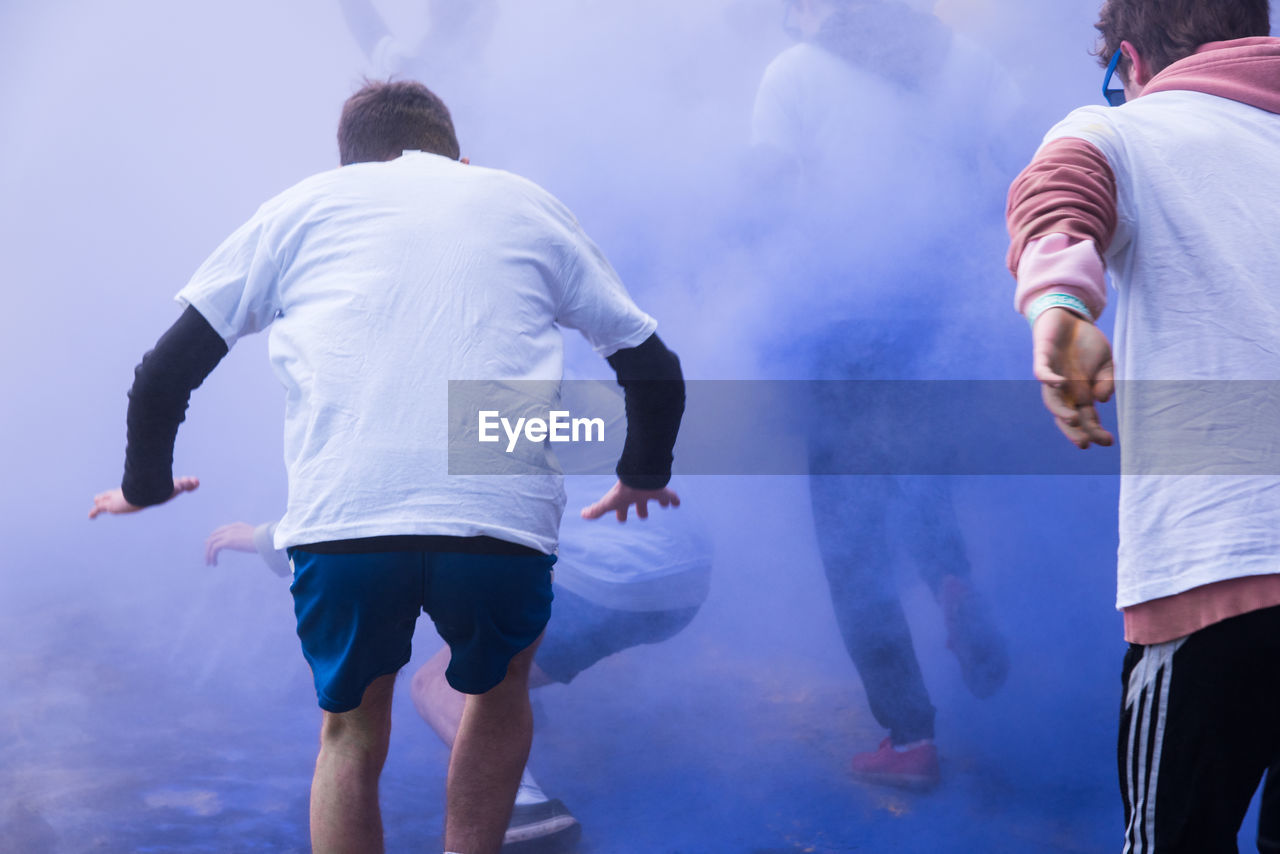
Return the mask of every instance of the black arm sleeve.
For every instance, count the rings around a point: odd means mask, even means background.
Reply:
[[[166,501],[173,493],[172,456],[178,427],[184,418],[191,391],[198,387],[228,351],[227,345],[196,309],[189,306],[135,369],[135,379],[129,394],[126,459],[122,487],[125,500],[136,506],[148,506]]]
[[[672,454],[685,405],[685,388],[679,360],[655,334],[636,347],[619,350],[606,359],[617,374],[619,384],[624,390],[627,432],[624,448],[616,470],[619,480],[628,487],[650,490],[664,488],[671,478]]]

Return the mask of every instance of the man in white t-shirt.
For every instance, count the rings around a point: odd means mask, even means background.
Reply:
[[[665,642],[684,630],[698,613],[709,592],[712,557],[710,543],[696,516],[682,509],[680,513],[663,514],[640,525],[602,526],[571,512],[562,522],[553,587],[555,592],[554,613],[530,669],[530,688],[568,683],[603,659],[635,647]],[[533,844],[546,853],[572,850],[582,831],[578,821],[561,799],[549,797],[526,766],[503,843],[512,850]],[[416,709],[447,746],[455,742],[466,698],[449,685],[446,673],[451,656],[447,645],[422,665],[413,676],[411,693]],[[258,523],[232,522],[213,530],[206,541],[206,562],[213,566],[225,550],[256,553],[273,573],[285,579],[293,575],[287,553],[273,546],[275,522]],[[578,476],[566,481],[567,506],[577,506],[599,494],[603,476]]]
[[[1122,478],[1120,497],[1117,607],[1123,611],[1127,641],[1118,752],[1128,852],[1234,852],[1241,822],[1261,778],[1280,756],[1280,483],[1274,474],[1276,388],[1280,367],[1280,39],[1269,38],[1268,0],[1171,3],[1160,0],[1107,0],[1101,11],[1099,57],[1108,70],[1103,89],[1112,107],[1080,107],[1055,127],[1009,194],[1010,268],[1017,278],[1016,306],[1032,323],[1034,368],[1046,405],[1064,434],[1081,449],[1114,441],[1100,425],[1094,403],[1110,398],[1118,377]],[[1279,851],[1280,803],[1273,792],[1264,801],[1259,851]],[[1117,291],[1115,351],[1093,322],[1106,306],[1106,271]]]
[[[612,365],[626,396],[628,428],[616,484],[583,514],[647,515],[646,502],[679,503],[666,485],[684,398],[679,362],[654,333],[657,322],[636,307],[610,266],[562,204],[519,176],[461,163],[452,121],[444,104],[420,83],[369,83],[346,102],[338,129],[342,168],[312,176],[270,200],[210,256],[178,296],[186,311],[138,366],[130,398],[125,472],[121,487],[96,496],[91,514],[132,512],[164,501],[199,484],[172,476],[172,446],[190,394],[240,337],[270,327],[270,359],[286,390],[285,451],[290,496],[273,541],[290,554],[298,629],[324,715],[310,808],[314,850],[373,852],[383,849],[376,785],[386,756],[394,675],[409,659],[413,626],[425,609],[453,651],[447,680],[468,698],[450,763],[445,848],[460,854],[494,854],[500,847],[531,740],[528,670],[551,608],[551,574],[564,495],[553,457],[531,440],[512,476],[450,473],[458,425],[449,422],[450,381],[471,380],[471,395],[499,400],[512,382],[535,380],[553,391],[563,372],[561,327],[577,328]]]
[[[555,599],[554,614],[530,668],[530,687],[567,683],[606,657],[640,645],[660,643],[680,633],[692,620],[710,592],[711,544],[697,515],[684,511],[650,518],[644,525],[602,526],[571,513],[562,521],[554,581]],[[514,851],[533,845],[546,854],[571,850],[581,834],[581,825],[562,801],[547,796],[526,766],[503,843]],[[567,410],[602,417],[604,442],[583,445],[574,460],[574,470],[597,471],[610,467],[621,451],[626,420],[622,400],[612,383],[589,381],[566,381],[561,400]],[[451,687],[446,676],[452,653],[447,645],[419,668],[412,679],[412,696],[416,709],[446,745],[454,745],[464,707],[464,696]],[[213,566],[224,549],[258,554],[274,574],[287,578],[293,574],[286,551],[274,547],[275,521],[256,525],[235,521],[215,529],[206,540],[206,561]],[[567,507],[582,506],[609,486],[602,475],[579,475],[566,480]]]

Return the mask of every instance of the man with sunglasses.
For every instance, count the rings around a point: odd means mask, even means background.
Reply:
[[[1124,664],[1118,759],[1126,822],[1126,852],[1235,852],[1240,824],[1263,774],[1280,753],[1280,483],[1274,476],[1272,418],[1257,419],[1280,372],[1280,39],[1271,38],[1267,0],[1172,3],[1167,0],[1107,0],[1098,23],[1107,107],[1081,107],[1056,126],[1009,193],[1008,218],[1017,307],[1032,324],[1034,368],[1046,406],[1067,438],[1080,448],[1113,443],[1094,409],[1122,382],[1119,413],[1123,472],[1119,512],[1118,599],[1130,645]],[[1259,851],[1279,851],[1280,800],[1272,788],[1263,803]],[[1094,322],[1105,306],[1107,270],[1118,294],[1115,328],[1116,354]]]

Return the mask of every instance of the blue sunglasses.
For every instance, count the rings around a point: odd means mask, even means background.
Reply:
[[[1116,50],[1107,68],[1103,83],[1102,90],[1106,102],[1113,107],[1122,106],[1126,101],[1124,88],[1111,88],[1111,81],[1117,70],[1119,62],[1122,56],[1122,51]]]

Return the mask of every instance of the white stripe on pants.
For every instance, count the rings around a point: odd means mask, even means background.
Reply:
[[[1155,849],[1155,821],[1156,793],[1172,677],[1174,655],[1188,638],[1143,647],[1143,656],[1131,672],[1125,694],[1124,710],[1129,716],[1128,745],[1125,764],[1127,793],[1130,807],[1124,854],[1147,854]]]

